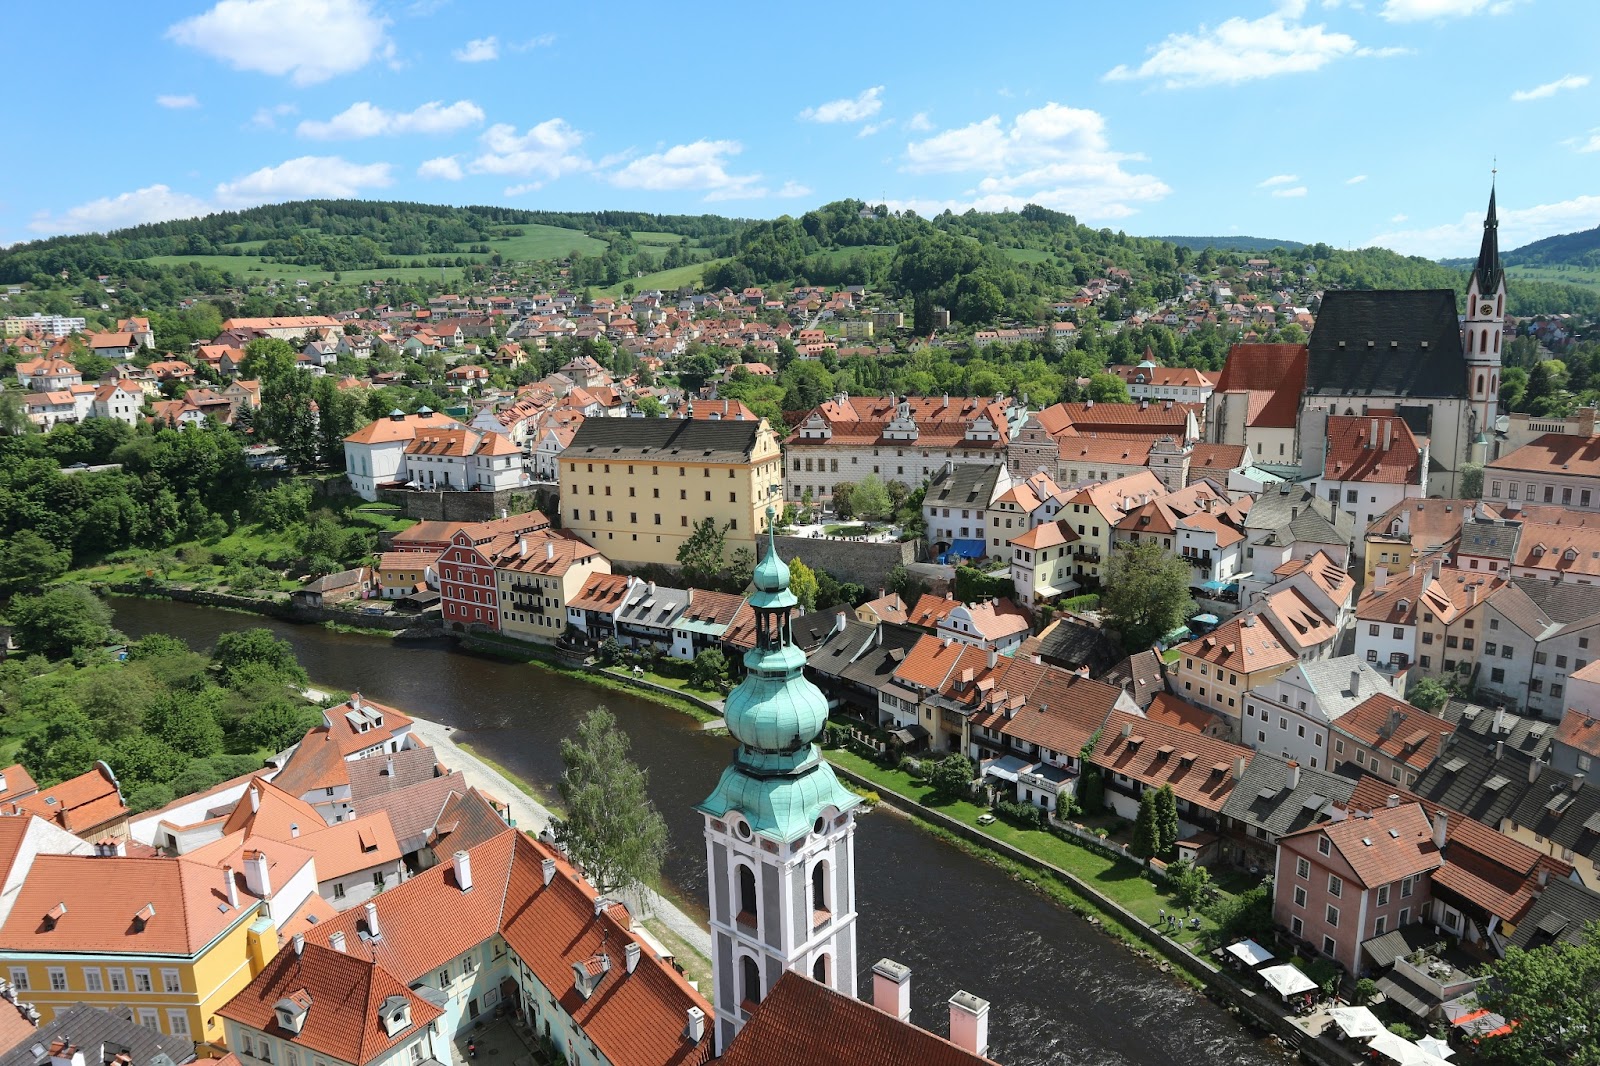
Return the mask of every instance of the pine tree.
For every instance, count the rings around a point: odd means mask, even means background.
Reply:
[[[1134,854],[1147,859],[1156,855],[1160,850],[1160,839],[1155,791],[1146,790],[1141,798],[1140,805],[1134,827],[1131,847]]]
[[[1179,824],[1175,796],[1170,784],[1164,784],[1155,794],[1154,804],[1156,815],[1156,824],[1159,846],[1157,854],[1164,857],[1171,855],[1179,836]]]

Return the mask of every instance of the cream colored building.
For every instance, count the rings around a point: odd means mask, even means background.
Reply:
[[[500,633],[519,639],[555,644],[567,629],[567,603],[576,598],[591,574],[612,572],[610,562],[605,555],[568,531],[548,529],[522,535],[494,558],[499,610]]]
[[[675,419],[590,419],[584,422],[559,460],[562,524],[613,560],[631,564],[654,563],[676,565],[679,548],[703,520],[710,519],[725,532],[727,554],[742,547],[754,551],[765,529],[767,504],[781,505],[782,461],[778,438],[766,421]]]

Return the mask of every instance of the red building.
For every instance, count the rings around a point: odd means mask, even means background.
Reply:
[[[499,617],[494,559],[497,552],[513,543],[520,535],[548,528],[550,522],[541,512],[533,511],[484,523],[464,524],[454,531],[437,562],[442,621],[446,627],[480,626],[499,630]]]

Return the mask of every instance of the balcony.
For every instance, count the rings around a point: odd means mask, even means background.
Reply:
[[[1080,547],[1075,549],[1072,556],[1076,561],[1099,563],[1102,557],[1100,550],[1093,548]]]

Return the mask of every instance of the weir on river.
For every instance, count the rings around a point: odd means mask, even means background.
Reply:
[[[904,817],[881,811],[860,819],[856,834],[859,985],[871,988],[870,967],[878,958],[890,957],[911,967],[913,1022],[947,1036],[949,996],[961,988],[991,1002],[990,1056],[1008,1066],[1061,1063],[1088,1066],[1166,1066],[1170,1063],[1266,1066],[1286,1058],[1203,997],[1140,961],[1079,919],[989,865],[938,839]],[[410,644],[263,619],[168,601],[114,598],[115,625],[130,637],[166,632],[207,650],[220,632],[261,625],[290,642],[314,682],[353,691],[461,730],[457,737],[547,794],[561,773],[559,742],[594,704],[606,703],[632,738],[633,757],[649,771],[651,795],[668,823],[672,846],[664,871],[668,890],[692,916],[704,917],[706,851],[694,806],[709,792],[731,755],[731,740],[706,734],[687,716],[624,693],[602,690],[530,666],[459,652],[446,640]]]

